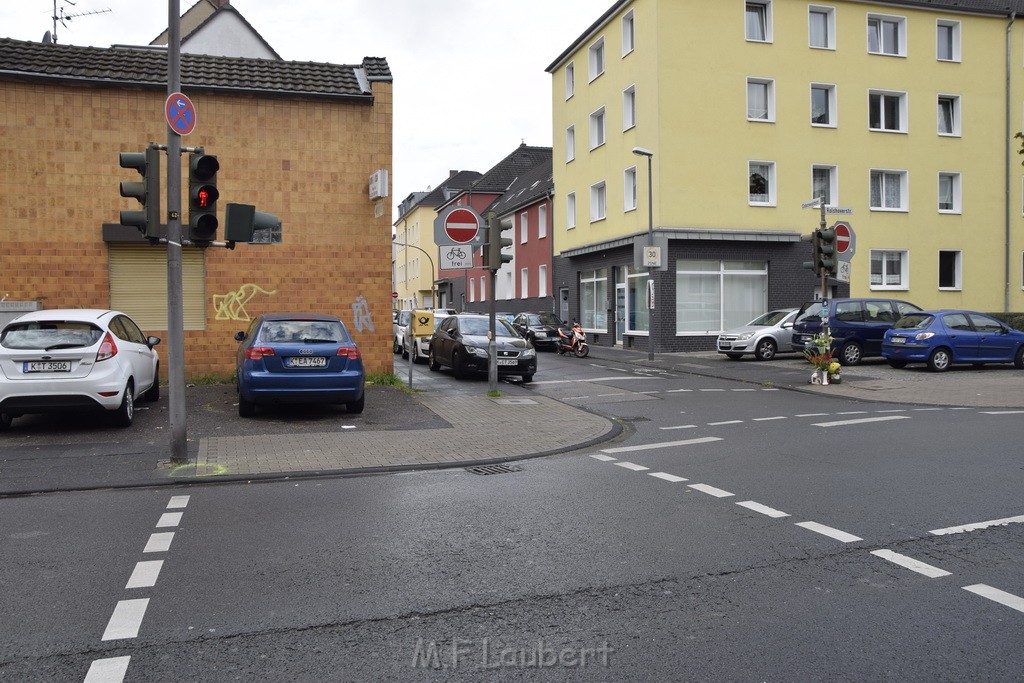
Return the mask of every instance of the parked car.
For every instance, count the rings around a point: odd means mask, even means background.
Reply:
[[[240,342],[236,354],[238,409],[240,417],[254,416],[257,404],[296,403],[344,404],[349,413],[361,413],[364,408],[365,372],[360,351],[342,321],[335,316],[303,313],[263,314],[254,319],[247,330],[238,332],[234,338]]]
[[[722,333],[717,340],[717,351],[736,361],[746,354],[753,354],[757,360],[772,360],[780,350],[789,352],[792,348],[793,323],[799,310],[795,307],[770,311],[759,316],[745,325]]]
[[[1017,369],[1024,369],[1024,332],[1011,328],[997,319],[979,312],[964,310],[939,310],[911,313],[902,318],[884,335],[882,354],[893,368],[901,368],[912,362],[924,362],[931,371],[943,372],[956,363],[969,363],[977,365],[988,363],[1013,363]]]
[[[120,311],[87,309],[52,309],[25,313],[7,324],[0,333],[0,430],[10,427],[13,419],[25,414],[99,409],[107,411],[117,426],[128,427],[133,423],[135,400],[155,401],[159,399],[159,357],[154,347],[161,342],[159,337],[144,335],[134,320]]]
[[[414,339],[412,335],[412,325],[408,325],[405,329],[403,341],[403,358],[408,358],[410,349],[412,350],[414,363],[419,363],[426,362],[429,354],[429,345],[432,335],[418,337]],[[433,327],[435,332],[443,320],[448,316],[435,311]]]
[[[802,351],[815,335],[821,333],[826,324],[833,339],[832,350],[836,359],[844,366],[858,365],[865,356],[880,356],[884,332],[891,328],[902,315],[920,311],[920,307],[906,301],[881,298],[839,298],[824,301],[820,300],[806,303],[802,306],[794,323],[792,350]]]
[[[429,347],[429,366],[431,371],[438,371],[442,365],[451,367],[457,377],[462,378],[474,373],[488,373],[488,348],[489,316],[469,314],[460,314],[446,317],[433,335]],[[498,317],[495,321],[495,338],[498,376],[519,375],[525,384],[532,381],[537,368],[536,350],[529,341],[521,337],[507,321]]]
[[[393,315],[393,354],[404,353],[404,340],[405,330],[410,324],[412,317],[412,309],[402,309]]]
[[[536,349],[547,348],[556,351],[559,338],[558,329],[566,324],[553,313],[549,312],[533,313],[525,312],[517,315],[511,324],[521,336],[531,342]]]

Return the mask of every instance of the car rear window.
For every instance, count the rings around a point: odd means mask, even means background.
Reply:
[[[802,306],[795,322],[800,323],[807,323],[820,322],[821,318],[822,302],[817,301],[806,303]]]
[[[27,321],[23,323],[14,322],[7,327],[0,338],[0,346],[11,349],[30,349],[51,350],[65,348],[89,347],[98,342],[103,333],[102,329],[90,323],[71,321]]]
[[[269,320],[264,322],[258,334],[259,341],[267,343],[345,343],[351,341],[347,331],[341,323],[329,321],[289,320]]]
[[[928,327],[934,318],[930,315],[911,314],[903,317],[894,324],[894,329],[922,329]]]

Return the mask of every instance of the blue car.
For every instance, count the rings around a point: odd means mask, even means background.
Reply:
[[[882,354],[893,368],[901,368],[912,362],[925,362],[929,369],[936,372],[946,371],[953,363],[968,363],[978,365],[989,363],[1013,363],[1017,369],[1024,369],[1024,333],[1012,328],[992,317],[979,312],[964,310],[937,310],[911,313],[904,316],[883,336]]]
[[[238,402],[239,416],[246,417],[254,416],[257,405],[288,403],[317,403],[344,404],[350,413],[362,413],[364,406],[365,373],[360,350],[339,318],[328,315],[297,313],[263,314],[253,320],[248,329],[237,333],[234,338],[240,342],[236,355]]]

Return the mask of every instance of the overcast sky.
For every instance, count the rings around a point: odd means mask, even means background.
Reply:
[[[391,197],[395,205],[410,193],[439,185],[453,169],[485,172],[521,143],[550,147],[552,140],[550,93],[552,77],[543,70],[614,2],[607,0],[234,0],[230,3],[285,60],[357,64],[366,56],[386,57],[394,78],[394,149]],[[72,0],[56,0],[66,15],[77,15],[56,28],[58,43],[102,47],[114,44],[147,44],[167,27],[168,5],[164,0]],[[47,30],[53,31],[53,0],[0,0],[0,36],[38,42]],[[179,0],[183,14],[196,0]]]

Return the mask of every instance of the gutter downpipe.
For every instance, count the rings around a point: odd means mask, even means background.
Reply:
[[[1011,188],[1010,184],[1011,172],[1011,127],[1010,123],[1011,115],[1012,34],[1012,28],[1015,21],[1016,11],[1010,13],[1009,20],[1006,31],[1006,91],[1005,114],[1005,168],[1006,172],[1004,181],[1005,185],[1004,267],[1004,313],[1009,313],[1010,300],[1011,260],[1010,252],[1011,240]]]

